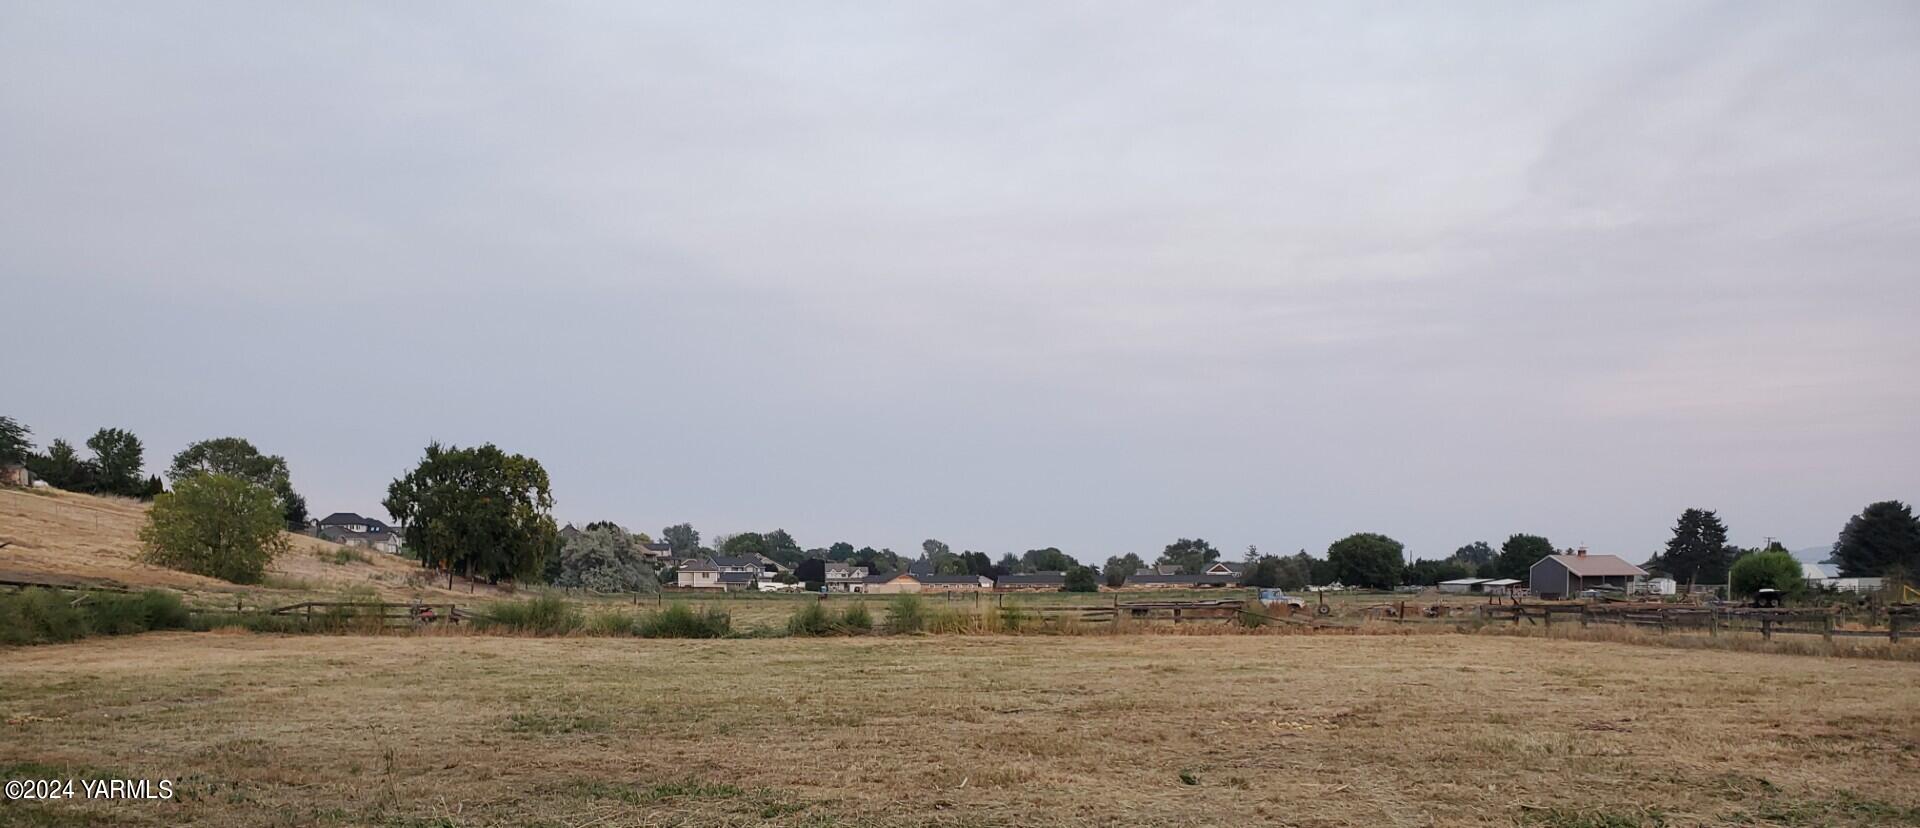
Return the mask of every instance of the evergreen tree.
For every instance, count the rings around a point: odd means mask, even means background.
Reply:
[[[1727,542],[1728,532],[1726,527],[1713,511],[1693,508],[1684,511],[1674,526],[1673,535],[1664,548],[1650,563],[1652,568],[1665,573],[1684,584],[1725,584],[1733,552]]]
[[[1884,501],[1869,505],[1859,514],[1850,519],[1840,534],[1833,548],[1833,559],[1838,562],[1842,577],[1883,577],[1906,578],[1920,576],[1920,520],[1916,520],[1909,505],[1898,501]]]

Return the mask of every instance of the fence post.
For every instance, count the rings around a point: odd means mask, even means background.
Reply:
[[[1710,637],[1717,637],[1719,630],[1719,610],[1709,609],[1709,625]]]
[[[1550,630],[1554,613],[1552,607],[1547,607],[1545,610],[1544,619],[1546,628]]]
[[[1763,640],[1771,641],[1773,622],[1772,617],[1762,617],[1762,624]]]
[[[1898,614],[1889,614],[1889,620],[1888,622],[1890,643],[1898,643],[1900,635],[1900,623],[1902,616]]]
[[[1581,605],[1580,609],[1579,618],[1580,625],[1583,629],[1587,627],[1589,623],[1589,610],[1587,605]]]
[[[1832,614],[1830,613],[1823,616],[1823,640],[1829,644],[1833,641],[1833,634],[1834,622]]]

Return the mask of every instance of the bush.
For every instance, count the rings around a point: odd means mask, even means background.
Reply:
[[[864,601],[856,599],[845,608],[842,614],[841,623],[844,628],[851,632],[862,633],[872,631],[874,624],[872,613]]]
[[[55,590],[30,588],[13,594],[0,594],[0,644],[36,644],[72,641],[91,635],[125,635],[160,629],[182,629],[190,627],[191,617],[176,595],[155,590],[139,594],[91,593],[73,596]]]
[[[148,513],[148,522],[140,531],[147,561],[162,566],[238,583],[259,583],[270,560],[289,546],[283,533],[284,515],[277,496],[268,489],[234,477],[202,473],[178,480],[172,493],[159,495]]]
[[[815,600],[803,604],[790,618],[787,627],[789,634],[797,636],[820,636],[832,634],[836,631],[833,618],[822,602]]]
[[[888,621],[887,625],[889,632],[896,634],[918,632],[924,629],[927,621],[927,612],[924,602],[917,595],[901,594],[890,600],[888,610]]]
[[[588,634],[599,636],[630,636],[635,633],[636,620],[633,616],[614,611],[595,613],[588,621],[585,628]]]
[[[651,613],[638,621],[635,630],[637,635],[647,638],[721,638],[731,633],[730,616],[726,612],[711,608],[696,611],[686,604],[676,602],[657,612]]]
[[[1805,581],[1802,568],[1799,563],[1790,553],[1782,551],[1766,551],[1743,556],[1735,562],[1729,573],[1729,583],[1731,591],[1735,596],[1748,596],[1764,588],[1777,589],[1784,593],[1796,594],[1804,589]]]
[[[1099,573],[1091,568],[1084,566],[1076,566],[1066,571],[1062,591],[1067,592],[1087,593],[1098,592],[1099,584]]]
[[[581,613],[572,603],[556,596],[538,596],[525,601],[496,603],[477,619],[476,627],[485,630],[497,630],[538,635],[563,635],[579,630],[584,623]]]

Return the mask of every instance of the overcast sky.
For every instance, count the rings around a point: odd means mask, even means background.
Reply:
[[[841,540],[909,552],[928,536],[995,555],[1053,544],[1088,562],[1200,535],[1229,553],[1316,551],[1352,531],[1384,531],[1427,558],[1522,530],[1643,560],[1687,506],[1719,509],[1740,544],[1824,545],[1868,501],[1920,498],[1920,13],[1914,3],[1298,4],[1099,3],[99,3],[0,1],[0,408],[48,440],[122,425],[145,439],[151,472],[192,439],[238,434],[287,459],[314,512],[370,512],[430,439],[530,453],[550,470],[561,521],[612,519],[639,530],[689,520],[706,535],[783,526],[809,547]]]

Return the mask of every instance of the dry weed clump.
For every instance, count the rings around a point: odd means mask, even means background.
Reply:
[[[1829,642],[1816,636],[1777,634],[1771,642],[1756,633],[1726,632],[1716,635],[1691,630],[1662,632],[1619,624],[1559,625],[1550,628],[1496,624],[1477,624],[1466,629],[1474,634],[1574,641],[1616,643],[1693,650],[1718,650],[1755,653],[1920,662],[1920,642],[1908,641],[1896,643],[1883,639],[1841,637]]]

